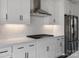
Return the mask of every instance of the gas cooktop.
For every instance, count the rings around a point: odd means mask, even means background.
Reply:
[[[28,35],[27,37],[35,39],[39,39],[45,37],[54,37],[54,35],[46,34],[38,34],[36,35]]]

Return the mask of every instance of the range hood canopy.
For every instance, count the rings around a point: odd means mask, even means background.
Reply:
[[[32,11],[31,9],[31,15],[35,15],[38,16],[36,15],[41,16],[42,15],[43,16],[48,15],[46,16],[51,16],[51,14],[46,11],[42,9],[41,8],[41,0],[33,0],[34,7]]]

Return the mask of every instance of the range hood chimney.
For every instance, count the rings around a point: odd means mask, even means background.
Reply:
[[[41,0],[33,0],[33,6],[34,6],[32,10],[31,11],[31,15],[36,16],[50,16],[52,15],[48,12],[42,9],[41,8]]]

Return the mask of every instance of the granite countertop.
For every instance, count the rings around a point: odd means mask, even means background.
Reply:
[[[11,46],[17,44],[24,43],[28,43],[34,41],[38,41],[36,40],[40,41],[39,40],[44,38],[37,39],[29,38],[25,36],[23,37],[18,37],[7,39],[0,39],[0,48],[8,46]],[[64,37],[62,36],[54,36],[57,37]],[[55,37],[50,37],[53,38]],[[46,38],[47,38],[47,37],[46,36]]]
[[[0,49],[2,47],[11,46],[15,44],[23,43],[27,43],[33,41],[37,41],[31,38],[23,37],[17,37],[15,38],[5,39],[1,39],[0,42]]]

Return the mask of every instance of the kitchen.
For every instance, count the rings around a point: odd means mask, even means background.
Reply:
[[[78,5],[77,0],[76,1],[72,0],[40,0],[36,1],[38,0],[0,0],[0,58],[55,58],[64,57],[62,56],[66,57],[65,54],[64,49],[65,51],[64,46],[65,48],[64,42],[65,38],[64,37],[64,14],[79,16],[79,13],[77,12],[79,9]],[[36,38],[30,38],[26,36],[32,36]],[[37,2],[35,3],[34,1],[35,1]],[[69,57],[71,57],[70,55]]]

